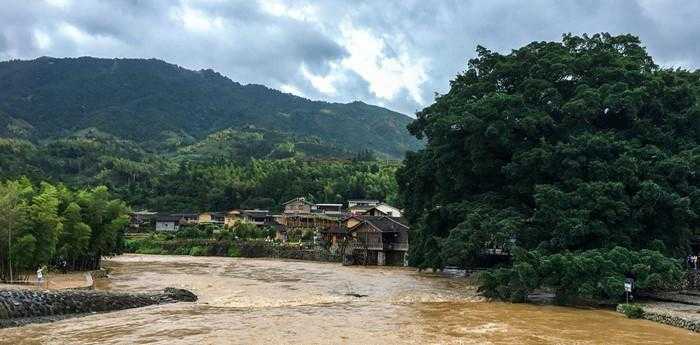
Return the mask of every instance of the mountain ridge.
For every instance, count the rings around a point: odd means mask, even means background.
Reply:
[[[257,84],[241,84],[211,69],[191,70],[157,59],[114,58],[110,59],[88,57],[70,58],[41,57],[33,60],[11,60],[0,62],[0,135],[34,138],[61,137],[83,129],[93,127],[116,136],[142,143],[157,142],[164,139],[164,133],[181,131],[198,139],[203,139],[215,132],[230,128],[238,129],[255,128],[284,132],[294,136],[316,136],[329,145],[353,152],[370,149],[390,158],[400,158],[406,150],[417,150],[422,144],[408,133],[405,126],[413,120],[406,115],[362,102],[338,103],[311,100]]]

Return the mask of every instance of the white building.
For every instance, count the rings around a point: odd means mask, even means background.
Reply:
[[[179,230],[179,228],[181,217],[175,216],[161,216],[156,219],[156,231],[161,232],[175,232]]]

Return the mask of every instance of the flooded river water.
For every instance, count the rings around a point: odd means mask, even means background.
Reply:
[[[345,267],[338,264],[279,260],[178,256],[126,255],[105,262],[111,270],[111,279],[98,283],[98,288],[117,291],[153,291],[172,286],[189,289],[201,297],[197,303],[180,303],[98,314],[51,323],[0,330],[0,344],[357,344],[700,344],[700,336],[687,331],[642,320],[631,320],[611,311],[485,302],[476,297],[472,288],[462,279],[423,274],[405,268]],[[367,297],[355,297],[348,294],[359,294]]]

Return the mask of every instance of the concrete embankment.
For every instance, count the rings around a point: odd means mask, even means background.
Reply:
[[[685,329],[696,332],[700,332],[700,295],[688,292],[669,292],[643,296],[650,301],[637,304],[643,309],[642,319],[653,321]],[[618,312],[622,312],[621,307],[617,307]]]
[[[69,290],[57,291],[19,290],[0,290],[0,328],[24,325],[29,323],[51,321],[63,318],[67,316],[143,307],[151,305],[180,302],[193,302],[197,300],[197,296],[186,290],[171,288],[166,288],[162,293],[120,293],[96,291]]]

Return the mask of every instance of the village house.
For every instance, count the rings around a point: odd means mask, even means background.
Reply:
[[[175,213],[171,215],[180,218],[180,224],[183,225],[190,225],[197,224],[199,220],[199,214],[193,213]]]
[[[303,196],[284,202],[284,211],[281,217],[277,217],[277,222],[283,225],[287,228],[310,229],[321,229],[333,224],[337,224],[338,219],[342,216],[342,204],[314,204],[308,201]]]
[[[361,200],[348,200],[348,212],[352,214],[363,214],[368,210],[380,204],[379,200],[369,200],[363,199]]]
[[[247,223],[251,223],[259,226],[263,226],[269,223],[273,222],[273,218],[269,210],[252,209],[254,210],[245,210],[241,211],[242,221]]]
[[[309,202],[303,197],[298,197],[284,203],[284,214],[309,214],[317,209],[313,203]]]
[[[342,215],[342,204],[324,203],[320,203],[322,204],[315,204],[317,212],[323,214],[330,216],[334,216],[339,217]]]
[[[137,211],[130,213],[129,231],[134,232],[142,231],[140,230],[145,227],[153,226],[153,221],[157,216],[157,212],[153,212],[146,210]]]
[[[362,214],[372,216],[386,216],[398,218],[402,217],[402,213],[400,209],[397,208],[384,203],[381,203],[377,205],[370,208]]]
[[[197,223],[200,224],[223,224],[225,221],[225,214],[222,212],[203,212],[198,215]]]
[[[233,210],[229,211],[224,214],[222,223],[227,227],[233,227],[240,223],[247,223],[254,224],[257,226],[266,226],[275,223],[275,216],[272,215],[269,210],[254,209],[250,210]]]
[[[362,217],[359,215],[355,215],[351,214],[343,219],[342,221],[342,225],[346,228],[354,228],[355,226],[363,221]]]
[[[232,227],[239,223],[243,221],[243,217],[241,211],[239,210],[232,210],[225,213],[224,218],[224,226],[227,227]]]
[[[345,260],[380,266],[387,265],[404,266],[406,263],[406,255],[408,251],[408,233],[409,227],[397,218],[385,216],[363,216],[362,221],[351,228],[347,229],[348,233],[352,236],[353,242],[345,252],[346,256]]]
[[[156,217],[155,228],[156,232],[175,232],[179,230],[180,223],[182,219],[182,217],[174,215],[165,215]]]

